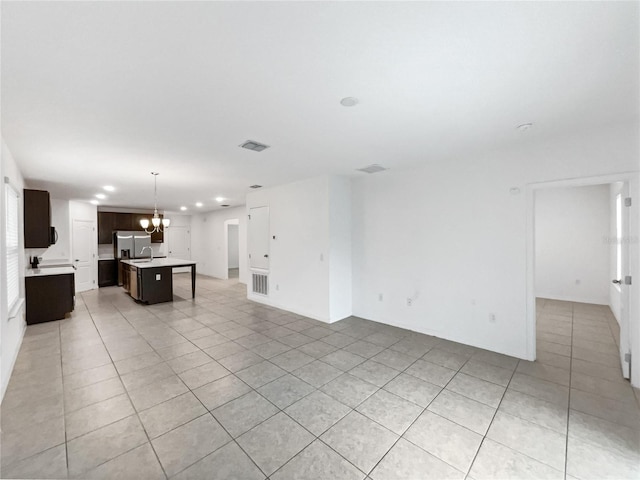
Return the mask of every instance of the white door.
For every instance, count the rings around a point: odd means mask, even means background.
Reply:
[[[187,226],[172,226],[165,231],[168,232],[168,256],[171,258],[175,258],[187,260],[190,260],[190,228]],[[190,267],[185,267],[183,268],[175,268],[173,273],[188,272],[192,271]]]
[[[249,210],[248,233],[248,250],[250,267],[259,269],[268,270],[269,266],[269,206],[252,208]]]
[[[620,357],[623,375],[626,379],[630,377],[630,365],[631,343],[629,319],[629,289],[630,285],[629,252],[629,214],[629,205],[626,205],[629,194],[629,184],[625,182],[616,198],[616,278],[612,279],[615,286],[615,291],[619,295],[620,315]]]
[[[95,255],[95,246],[95,222],[86,220],[78,220],[74,219],[72,233],[72,253],[76,270],[75,273],[75,286],[76,292],[81,292],[89,290],[95,287],[94,273]]]

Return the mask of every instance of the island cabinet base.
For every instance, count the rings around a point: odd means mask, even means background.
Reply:
[[[137,268],[137,274],[138,286],[137,299],[148,304],[153,304],[173,301],[173,282],[172,267],[157,267],[153,268]]]
[[[59,320],[65,318],[66,314],[74,311],[75,297],[74,274],[65,274],[61,275],[53,275],[25,277],[26,317],[26,323],[30,325],[50,321]]]

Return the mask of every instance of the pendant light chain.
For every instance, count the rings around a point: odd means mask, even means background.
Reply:
[[[162,233],[165,229],[169,227],[170,223],[170,219],[166,218],[160,219],[157,209],[157,176],[160,174],[157,172],[151,172],[152,175],[154,175],[154,213],[151,222],[147,219],[141,219],[140,224],[141,226],[147,234],[152,234],[156,232]],[[148,229],[150,222],[153,228],[149,231]]]

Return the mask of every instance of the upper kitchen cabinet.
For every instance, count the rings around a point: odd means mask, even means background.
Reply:
[[[24,189],[24,232],[25,248],[47,248],[52,244],[51,229],[51,215],[50,196],[48,191]]]
[[[114,225],[114,216],[117,214],[110,212],[98,212],[98,244],[108,244],[112,243],[112,233]]]
[[[152,214],[136,213],[102,212],[98,212],[98,244],[111,244],[113,241],[113,232],[118,231],[143,231],[139,221],[144,218],[150,219]],[[164,237],[162,232],[155,232],[151,237],[152,243],[163,243]]]

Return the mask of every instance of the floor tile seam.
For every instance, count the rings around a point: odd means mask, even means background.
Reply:
[[[280,467],[270,475],[266,479],[270,480],[277,472],[281,470],[288,464],[292,461],[299,455],[307,449],[314,443],[318,441],[324,445],[336,454],[343,460],[353,467],[359,472],[366,476],[368,475],[338,452],[330,445],[329,445],[318,436],[314,440],[302,449],[302,450],[292,457]]]
[[[115,393],[108,397],[96,401],[92,401],[89,403],[78,408],[71,410],[67,410],[66,399],[64,400],[65,408],[64,412],[65,418],[68,414],[72,414],[81,410],[98,404],[104,401],[110,400],[116,397],[124,394],[124,390],[126,390],[121,381],[120,383],[123,389],[123,392]],[[111,377],[113,378],[106,379],[101,381],[87,386],[99,385],[98,384],[111,380],[116,377]]]
[[[495,410],[481,441],[479,446],[470,464],[467,473],[468,477],[470,473],[481,449],[487,438],[487,435],[492,426],[496,416],[501,406],[505,396],[508,390],[512,380],[515,375],[518,365],[519,367],[520,359],[516,365],[516,366],[502,395],[499,403]]]
[[[620,385],[624,385],[629,387],[628,391],[633,398],[632,401],[621,400],[609,396],[605,396],[599,393],[587,390],[578,386],[571,385],[569,389],[574,389],[581,392],[596,396],[605,400],[613,401],[622,404],[626,404],[634,406],[638,411],[640,415],[640,410],[636,402],[634,393],[630,384],[626,383],[620,382]],[[579,375],[587,376],[595,380],[596,382],[601,381],[607,381],[613,383],[617,383],[617,382],[605,379],[598,377],[593,377],[589,375],[578,372],[571,372],[571,377],[575,373]]]
[[[571,434],[571,430],[570,428],[568,436],[572,439],[585,443],[597,448],[626,458],[636,463],[640,463],[640,451],[635,451],[632,453],[623,451],[616,447],[602,445],[590,440],[591,437],[576,435],[575,433]]]
[[[15,467],[18,463],[24,462],[44,453],[59,447],[61,446],[65,446],[65,465],[68,471],[67,455],[66,450],[66,439],[65,441],[49,447],[43,450],[41,450],[28,456],[12,462],[7,464],[1,463],[0,470],[4,470],[11,467]],[[0,477],[1,478],[5,477]]]
[[[409,441],[404,436],[424,413],[428,410],[429,407],[438,397],[446,388],[449,384],[455,377],[455,374],[445,385],[445,386],[441,388],[440,392],[436,395],[434,397],[422,410],[418,416],[411,423],[404,431],[387,451],[368,473],[366,471],[367,475],[368,475],[374,471],[377,467],[384,459],[400,440],[400,439],[404,439],[405,441]],[[452,465],[436,456],[420,447],[416,445],[421,450],[436,458],[437,458],[461,473],[465,473],[460,470]],[[467,475],[473,463],[473,460],[469,465],[469,470],[468,468]],[[457,425],[462,426],[457,423],[452,421],[453,420],[446,419]],[[381,389],[393,380],[394,379],[392,379],[383,386],[378,391]],[[378,424],[381,425],[379,423],[372,419],[369,420],[373,421]],[[383,428],[384,428],[390,431],[389,429],[383,426]],[[359,407],[364,401],[357,406]],[[395,432],[391,432],[396,435]],[[481,447],[478,447],[478,451],[479,449]],[[377,391],[373,393],[377,393]],[[474,455],[474,459],[475,461],[475,457]],[[419,359],[422,358],[421,356]],[[413,445],[413,442],[409,442],[412,443]],[[429,412],[431,412],[430,409]],[[416,361],[417,362],[418,358]],[[469,361],[468,359],[467,362]],[[462,368],[461,366],[460,369]],[[405,372],[400,372],[403,373]],[[419,377],[414,377],[417,378]],[[426,382],[429,383],[431,382]],[[368,396],[367,399],[369,398]],[[465,428],[467,427],[462,427]]]
[[[571,332],[572,332],[571,339],[570,353],[571,353],[570,359],[569,382],[570,387],[569,388],[566,416],[566,431],[565,450],[565,454],[564,473],[566,478],[568,469],[569,437],[570,420],[571,402],[571,386],[573,382],[573,339],[574,317],[573,305],[572,303]]]
[[[539,346],[539,342],[537,340],[536,345],[536,349],[539,350],[549,353],[561,356],[567,358],[571,358],[571,355],[565,355],[561,353],[554,352],[549,350],[545,350],[545,349]],[[565,345],[564,345],[565,347],[567,346]]]
[[[63,417],[64,415],[63,423],[64,437],[65,459],[65,464],[67,475],[69,475],[69,458],[67,445],[68,439],[66,423],[67,412],[67,408],[65,396],[64,391],[64,381],[62,381],[62,395]],[[60,325],[58,322],[57,332],[58,330],[58,341],[61,349],[62,347],[62,337],[60,329]],[[60,365],[61,373],[63,373],[63,366],[62,353],[60,356]]]
[[[146,437],[148,442],[151,446],[153,452],[166,478],[169,478],[161,462],[158,454],[152,444],[151,439],[143,423],[141,418],[132,401],[126,386],[122,380],[122,376],[118,373],[116,367],[115,369],[115,364],[112,359],[112,363],[117,375],[124,387],[128,400],[134,411],[133,415],[135,415]],[[89,311],[89,313],[91,320],[95,324],[93,317]],[[99,334],[105,348],[104,342],[99,332]],[[108,353],[110,359],[112,354]]]

